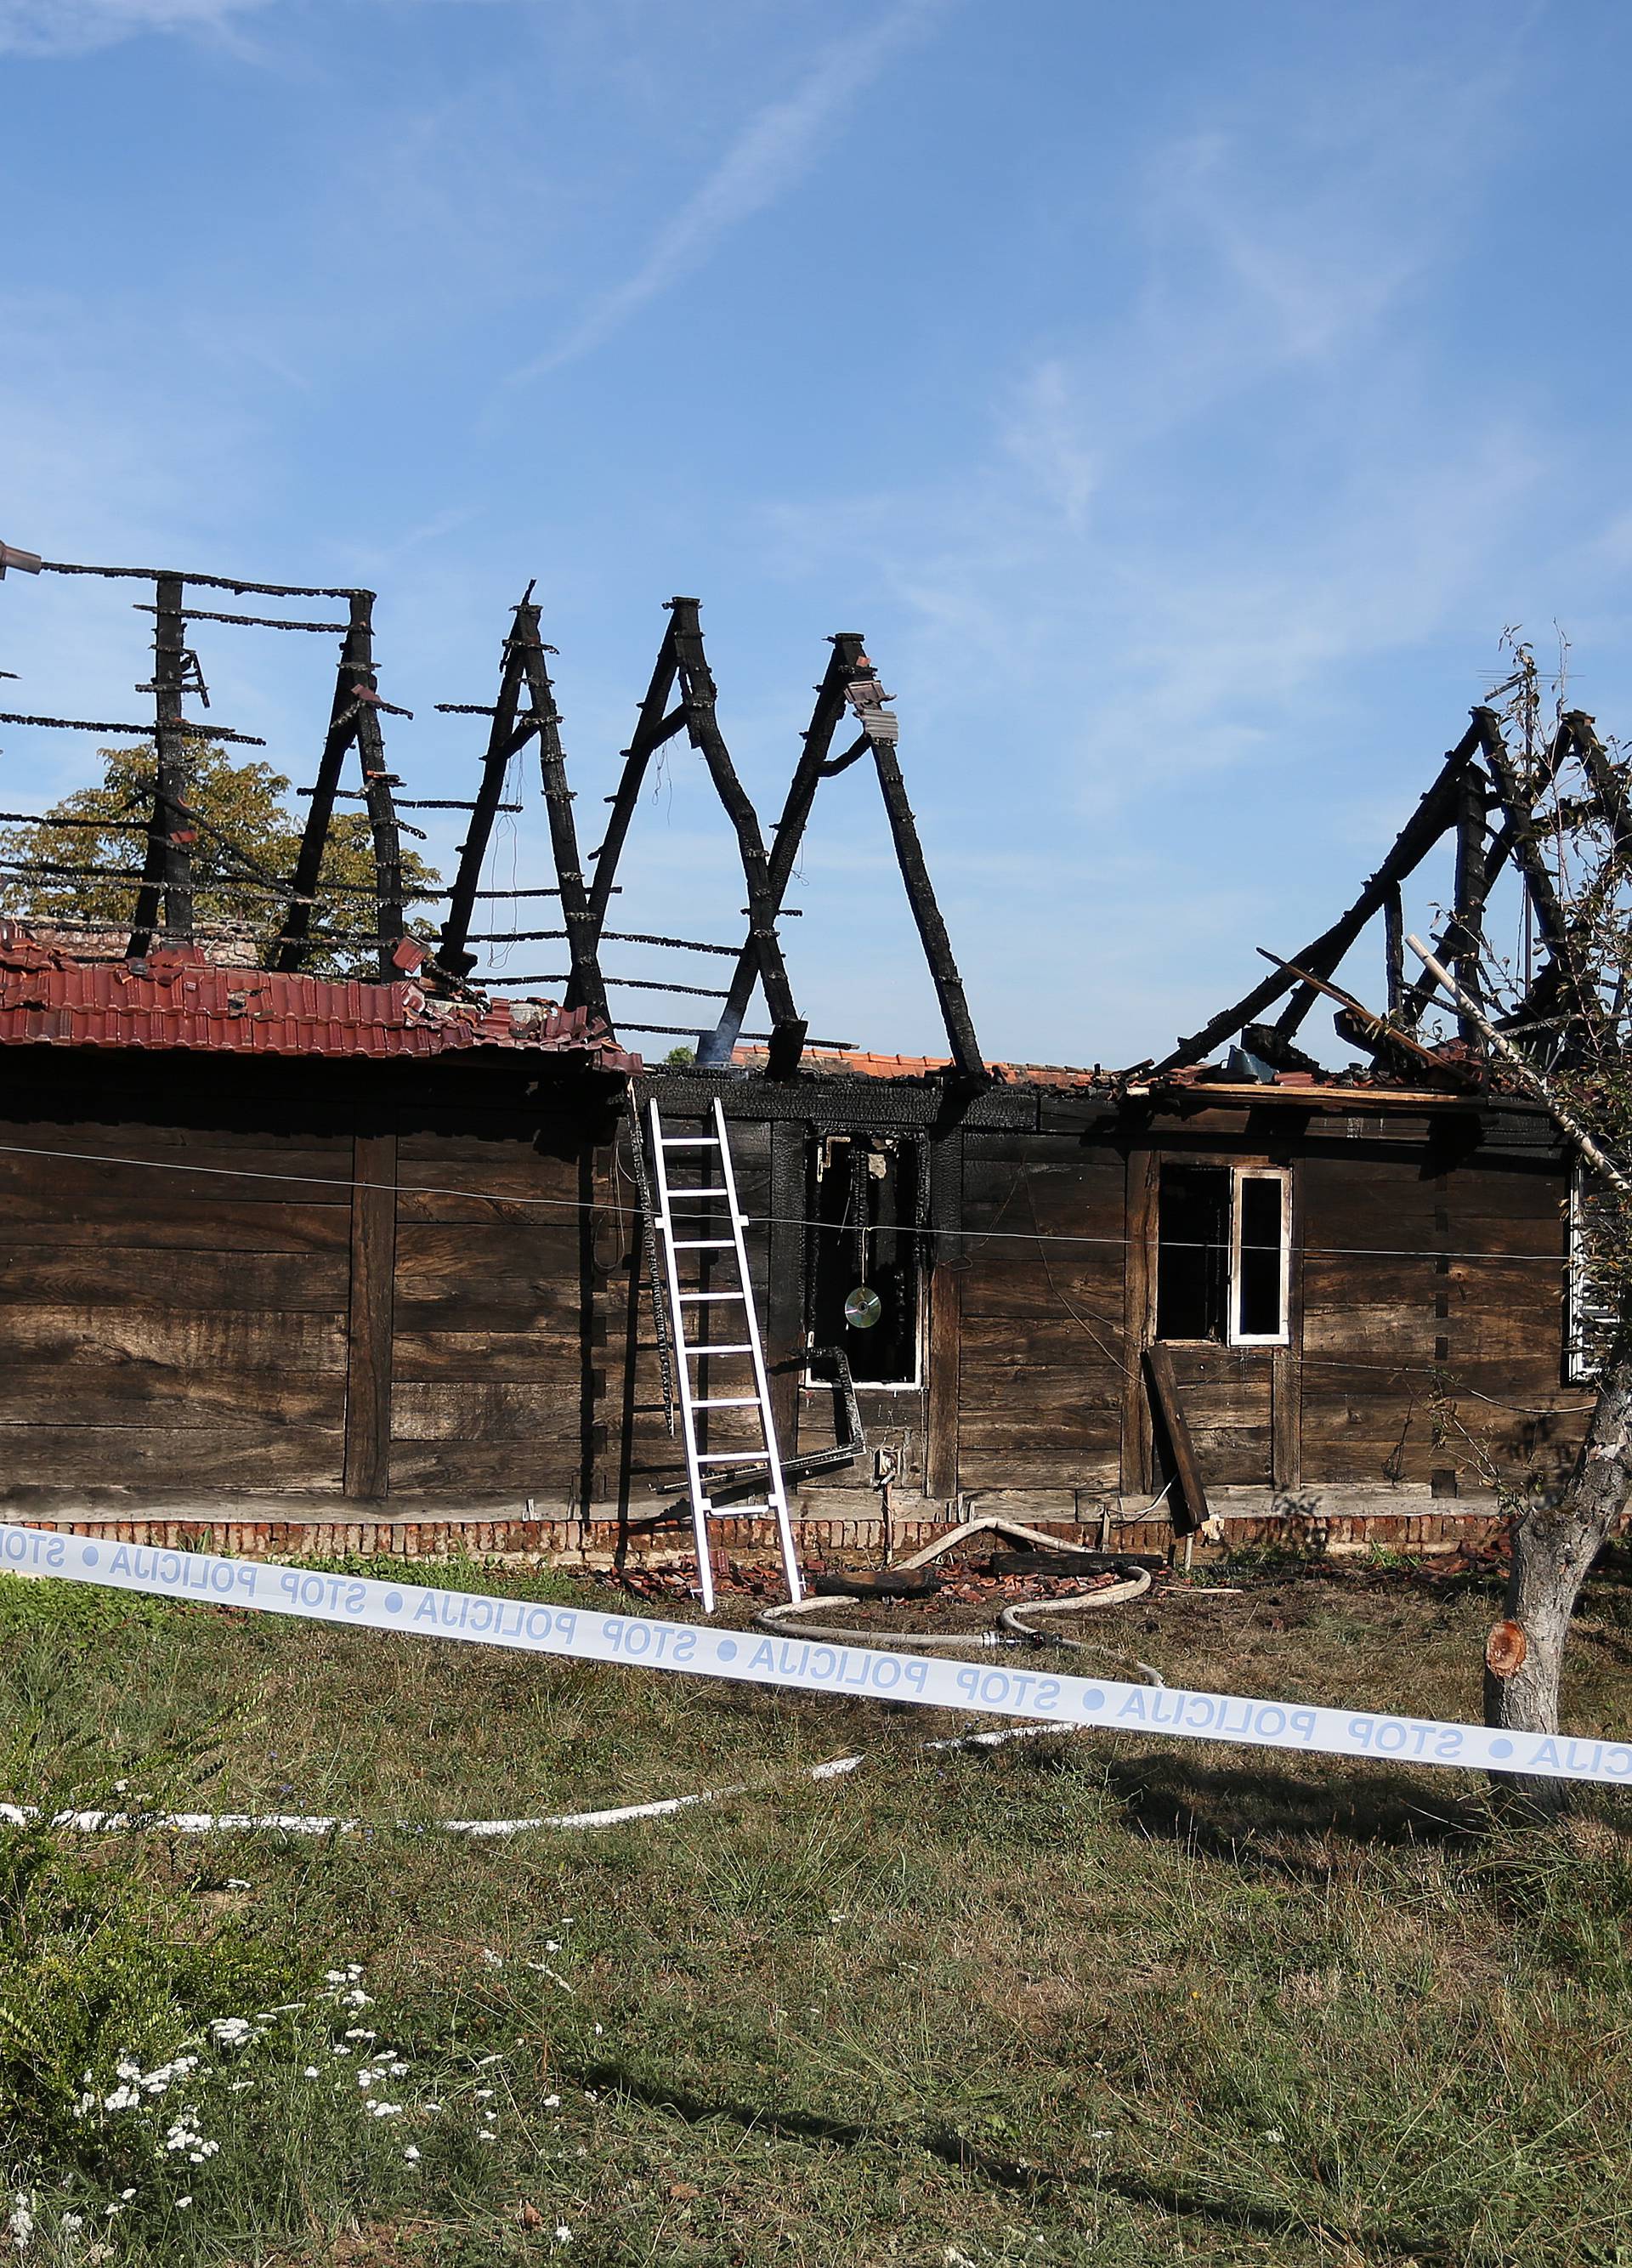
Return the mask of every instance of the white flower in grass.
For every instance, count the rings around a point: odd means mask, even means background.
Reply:
[[[478,2070],[484,2069],[503,2060],[501,2053],[496,2052],[480,2058],[474,2067]]]
[[[187,2210],[193,2204],[193,2196],[189,2193],[178,2198],[175,2202],[178,2210]]]
[[[320,2072],[317,2066],[309,2066],[305,2067],[303,2076],[309,2080],[316,2080],[320,2075]]]
[[[561,2099],[558,2095],[553,2094],[544,2098],[543,2107],[550,2109],[560,2107]]]
[[[137,2106],[142,2099],[138,2089],[132,2085],[125,2084],[114,2089],[104,2101],[103,2108],[107,2111],[115,2112]]]
[[[354,2051],[349,2048],[342,2044],[335,2043],[332,2049],[332,2053],[337,2057],[349,2057]]]
[[[29,2193],[21,2191],[13,2192],[12,2206],[8,2220],[7,2226],[16,2249],[20,2251],[27,2246],[33,2234],[34,2221]]]
[[[371,2087],[379,2074],[372,2069],[365,2067],[356,2073],[356,2082],[359,2088],[366,2089]]]
[[[123,2201],[128,2202],[135,2198],[136,2195],[136,2191],[134,2186],[126,2189],[120,2193]]]
[[[85,2223],[83,2215],[74,2213],[66,2213],[62,2216],[61,2226],[63,2230],[71,2233],[77,2232],[84,2227]]]
[[[358,1988],[354,1988],[340,1995],[340,2006],[360,2010],[373,2004],[372,1998]]]
[[[342,2036],[349,2040],[373,2042],[378,2037],[377,2031],[359,2027],[348,2028]]]
[[[545,1949],[551,1954],[559,1953],[562,1948],[561,1941],[553,1939],[546,1940]]]
[[[115,2063],[115,2075],[122,2080],[138,2080],[142,2075],[140,2065],[122,2056]]]
[[[429,2102],[423,2106],[427,2114],[439,2114],[444,2107],[437,2102]]]
[[[388,2066],[389,2075],[395,2078],[400,2078],[407,2075],[410,2068],[409,2063],[400,2060],[392,2062]]]
[[[475,2100],[480,2101],[488,2101],[493,2099],[495,2090],[490,2088],[485,2088],[475,2091]]]
[[[557,2222],[554,2233],[555,2242],[559,2245],[570,2244],[573,2240],[572,2233],[568,2226],[563,2222]]]
[[[404,2159],[410,2163],[417,2163],[422,2156],[418,2146],[409,2145],[403,2151]]]

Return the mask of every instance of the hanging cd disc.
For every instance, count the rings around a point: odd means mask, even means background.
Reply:
[[[859,1285],[848,1295],[844,1307],[844,1315],[847,1325],[853,1329],[871,1329],[878,1323],[882,1313],[882,1301],[878,1292],[868,1285]]]

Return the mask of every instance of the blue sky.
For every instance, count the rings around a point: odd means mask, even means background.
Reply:
[[[832,630],[863,630],[902,716],[901,755],[988,1054],[1114,1064],[1159,1051],[1253,979],[1256,944],[1295,951],[1369,873],[1491,678],[1504,624],[1570,639],[1573,696],[1612,732],[1632,718],[1632,462],[1625,410],[1632,14],[1618,0],[1416,5],[879,0],[0,0],[0,537],[51,556],[377,585],[383,690],[418,713],[392,732],[392,760],[422,795],[465,792],[480,744],[433,702],[489,699],[508,607],[536,575],[588,842],[675,591],[698,594],[731,748],[765,819],[776,811]],[[868,778],[858,768],[823,792],[788,931],[796,992],[815,1033],[903,1052],[937,1046],[937,1025]],[[0,659],[29,708],[117,717],[144,671],[139,621],[117,587],[10,577],[0,589]],[[631,926],[730,937],[739,925],[729,842],[680,742],[636,821],[620,909]],[[332,674],[325,642],[200,630],[217,711],[309,779]],[[83,778],[90,750],[9,728],[0,765],[6,803]],[[533,792],[491,880],[546,878],[545,832]],[[508,969],[558,968],[550,946],[515,946]],[[1375,999],[1377,951],[1349,970]],[[1425,873],[1413,917],[1447,886]]]

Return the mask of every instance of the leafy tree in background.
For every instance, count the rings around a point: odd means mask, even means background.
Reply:
[[[263,761],[233,762],[221,747],[201,746],[190,759],[187,801],[205,822],[192,850],[195,921],[202,932],[216,924],[250,932],[263,954],[279,929],[283,902],[268,892],[233,887],[232,877],[245,873],[211,828],[261,873],[283,881],[293,873],[303,822],[283,802],[291,783]],[[143,865],[156,758],[150,743],[99,751],[105,769],[100,784],[76,791],[48,809],[41,823],[0,829],[0,858],[30,864],[139,872]],[[132,883],[0,871],[0,912],[18,919],[100,924],[128,929],[134,914],[136,893]],[[336,894],[313,917],[319,927],[368,931],[375,925],[373,843],[366,814],[350,810],[333,815],[317,895]],[[365,944],[325,943],[314,936],[303,966],[312,973],[368,976],[378,970],[377,953]],[[405,893],[436,888],[439,874],[406,846],[401,858]],[[409,927],[421,937],[434,934],[429,919],[415,916],[409,895]]]

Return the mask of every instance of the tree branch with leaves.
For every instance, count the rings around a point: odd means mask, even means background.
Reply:
[[[100,750],[104,770],[100,784],[77,791],[49,807],[40,821],[0,831],[0,913],[27,921],[129,931],[136,902],[136,882],[103,877],[140,874],[152,802],[155,755],[151,744]],[[284,803],[291,782],[262,761],[236,762],[220,747],[201,745],[190,757],[187,806],[195,838],[191,848],[195,922],[205,937],[246,941],[259,957],[277,933],[302,832],[302,820]],[[369,820],[364,813],[336,813],[329,827],[315,896],[320,901],[305,965],[311,973],[366,978],[379,975],[378,949],[346,932],[372,933],[375,923],[373,842]],[[406,894],[434,892],[440,877],[420,856],[405,849],[401,868]],[[434,925],[423,919],[409,923],[414,934],[433,941]]]

